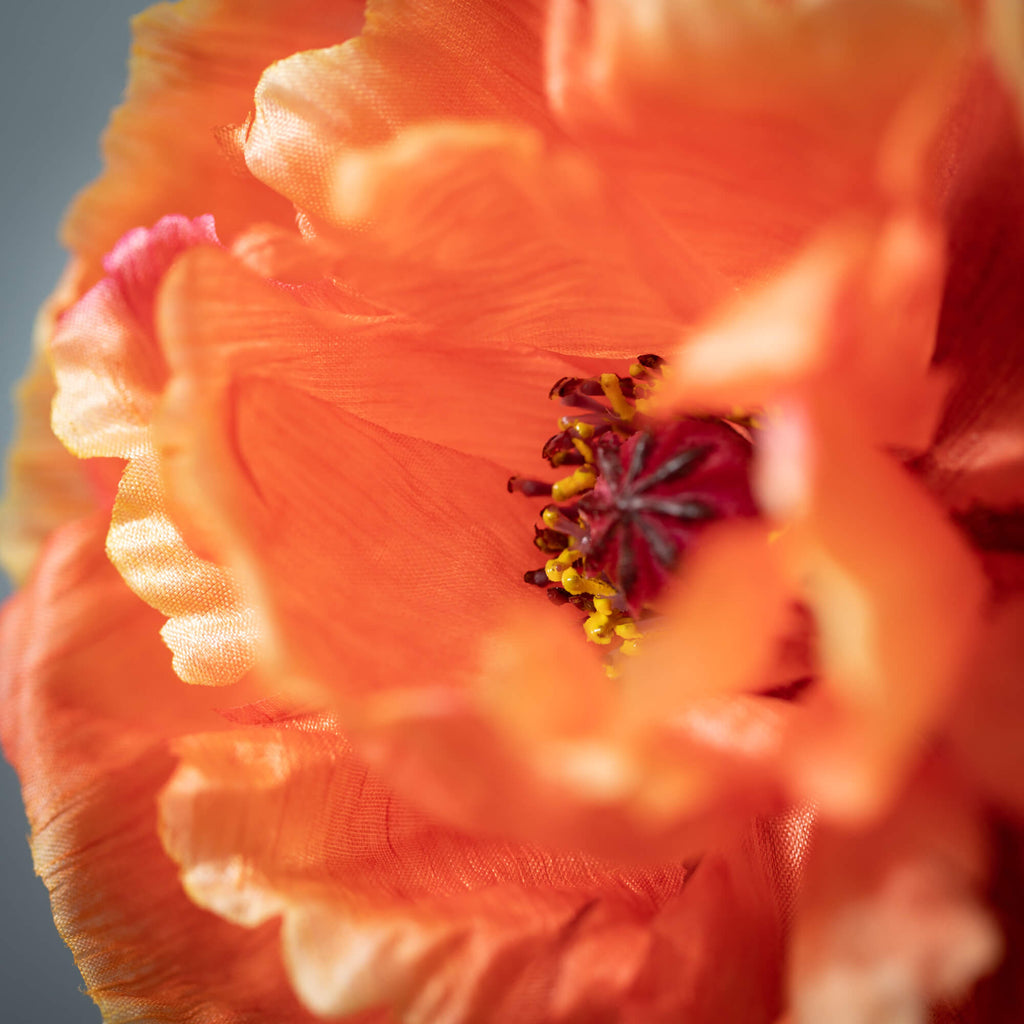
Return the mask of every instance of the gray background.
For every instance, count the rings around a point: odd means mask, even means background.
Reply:
[[[110,110],[121,98],[130,43],[129,17],[148,5],[143,0],[6,0],[0,25],[0,254],[0,371],[5,399],[0,405],[0,439],[7,450],[13,418],[6,394],[26,363],[33,314],[59,276],[64,259],[56,239],[57,223],[74,192],[99,172],[98,140]],[[101,1014],[82,990],[82,980],[54,927],[44,886],[34,875],[26,841],[27,827],[14,771],[0,759],[0,1024],[98,1024]]]

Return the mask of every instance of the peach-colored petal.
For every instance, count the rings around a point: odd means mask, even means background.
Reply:
[[[921,179],[925,147],[943,108],[966,38],[962,13],[957,3],[918,4],[907,0],[838,0],[813,4],[758,4],[712,1],[682,4],[659,0],[627,4],[606,0],[586,4],[560,0],[552,5],[547,40],[547,83],[553,106],[570,133],[604,165],[622,188],[621,204],[630,219],[663,236],[662,254],[669,260],[681,249],[695,252],[729,278],[745,279],[777,267],[817,226],[845,209],[874,204],[882,190],[902,190]]]
[[[353,300],[336,290],[331,297],[334,307],[322,308],[323,292],[259,279],[225,254],[206,250],[194,253],[176,267],[164,293],[165,324],[164,341],[178,373],[211,390],[241,376],[281,382],[389,430],[449,447],[502,465],[511,474],[539,466],[542,443],[553,432],[560,410],[547,396],[552,384],[562,376],[580,372],[580,365],[548,352],[513,343],[505,333],[487,335],[482,329],[465,338],[398,317],[349,312]],[[246,238],[238,245],[247,258]]]
[[[938,1000],[961,1000],[978,977],[997,965],[1003,946],[994,921],[981,903],[983,852],[979,826],[952,779],[944,779],[929,792],[914,791],[897,812],[868,831],[854,835],[820,830],[808,861],[795,924],[790,980],[794,1024],[814,1024],[822,1019],[844,1024],[867,1024],[881,1020],[909,1024],[926,1019],[931,1005]]]
[[[83,259],[83,280],[87,287],[101,276],[100,260],[129,229],[152,224],[165,214],[214,215],[224,238],[230,238],[253,219],[292,224],[292,209],[268,188],[233,165],[216,132],[245,118],[252,105],[253,90],[263,69],[273,61],[303,49],[339,42],[360,30],[363,5],[354,1],[329,4],[314,0],[189,0],[178,5],[160,4],[134,20],[134,47],[126,103],[115,112],[104,140],[105,172],[79,198],[69,213],[63,232],[66,245]]]
[[[1012,0],[983,0],[984,22],[986,38],[998,68],[1008,88],[1015,96],[1019,115],[1024,116],[1024,8]]]
[[[915,452],[924,451],[934,434],[947,388],[945,378],[930,371],[944,280],[944,237],[940,225],[920,211],[906,207],[882,219],[858,218],[825,226],[781,272],[720,311],[681,345],[673,361],[674,374],[659,398],[669,404],[719,409],[771,407],[781,394],[798,387],[820,387],[830,378],[840,382],[845,399],[857,414],[865,431],[882,443]]]
[[[675,592],[666,597],[664,630],[654,629],[644,643],[641,658],[624,665],[625,678],[633,680],[633,692],[624,704],[633,713],[663,720],[678,714],[694,701],[710,696],[728,696],[744,690],[752,693],[765,681],[770,680],[777,649],[789,624],[792,592],[774,552],[768,524],[734,524],[709,530],[680,573]]]
[[[946,709],[977,627],[986,583],[974,554],[941,508],[908,472],[857,434],[854,417],[844,410],[842,400],[833,394],[804,421],[790,422],[794,437],[806,432],[804,451],[767,441],[761,488],[772,487],[774,460],[803,462],[807,478],[796,488],[804,503],[787,509],[783,501],[768,504],[792,519],[780,542],[791,565],[796,587],[813,614],[819,630],[821,684],[807,703],[801,738],[787,748],[793,765],[792,781],[800,796],[817,803],[824,814],[855,817],[873,814],[888,801],[912,758]]]
[[[275,630],[268,639],[289,667],[333,687],[375,688],[410,679],[464,681],[473,661],[476,638],[486,631],[504,604],[524,601],[521,577],[510,568],[529,561],[531,509],[510,500],[505,489],[507,470],[424,441],[385,431],[292,387],[257,379],[242,379],[204,405],[191,405],[194,418],[189,435],[177,435],[179,465],[168,469],[184,494],[204,489],[210,531]],[[218,434],[225,416],[231,417],[233,448]]]
[[[90,513],[113,495],[91,485],[88,472],[61,445],[50,429],[50,408],[54,392],[52,372],[43,357],[36,354],[19,387],[17,395],[18,430],[8,457],[4,496],[0,509],[0,561],[5,572],[19,585],[26,579],[50,533],[65,522]]]
[[[58,318],[48,344],[57,389],[53,413],[53,431],[71,452],[83,458],[108,457],[130,458],[149,448],[149,425],[157,399],[166,381],[166,367],[155,336],[154,300],[161,277],[179,253],[198,244],[218,242],[212,218],[206,215],[192,221],[177,215],[162,218],[152,229],[138,228],[126,234],[103,260],[105,277]]]
[[[689,882],[687,868],[615,869],[582,855],[557,855],[497,839],[473,838],[434,823],[404,804],[360,764],[327,721],[312,719],[286,727],[190,738],[181,745],[183,763],[162,800],[163,835],[194,899],[250,927],[267,917],[282,915],[285,958],[300,997],[317,1013],[342,1014],[387,1004],[407,1018],[437,1021],[533,1021],[599,1019],[614,1011],[629,1021],[714,1020],[730,990],[725,979],[747,973],[750,1020],[770,1020],[775,950],[773,916],[757,873],[742,857],[709,857]],[[759,940],[738,945],[724,940],[739,926]]]
[[[234,683],[250,667],[257,628],[229,572],[191,552],[167,512],[163,484],[152,443],[151,418],[167,377],[167,367],[156,336],[155,307],[157,290],[165,271],[181,251],[217,240],[212,218],[162,217],[153,228],[130,231],[103,261],[107,276],[62,314],[49,342],[57,389],[53,405],[53,428],[71,451],[84,458],[117,457],[130,460],[118,487],[107,552],[130,586],[152,605],[177,619],[163,634],[175,654],[175,666],[185,680],[206,684]]]
[[[72,522],[55,533],[30,581],[5,609],[0,625],[0,716],[5,751],[22,778],[36,869],[49,887],[56,923],[74,953],[89,992],[110,1021],[178,1022],[187,1018],[218,1024],[242,1024],[266,1015],[283,1024],[304,1024],[314,1019],[295,1002],[280,965],[274,928],[245,933],[195,908],[181,891],[176,874],[157,837],[156,794],[174,767],[168,740],[190,730],[215,728],[219,718],[205,705],[203,691],[188,690],[175,678],[157,634],[159,617],[130,594],[102,555],[103,521]]]
[[[33,331],[31,361],[14,395],[17,423],[14,439],[6,460],[3,498],[0,502],[0,563],[16,584],[24,582],[50,533],[64,523],[111,504],[122,464],[114,460],[95,461],[87,467],[70,456],[50,430],[51,408],[55,390],[54,375],[44,352],[55,322],[63,310],[75,300],[78,273],[74,260],[38,313]]]
[[[151,451],[132,460],[123,475],[113,509],[106,547],[111,561],[135,593],[170,619],[161,632],[173,655],[174,669],[184,681],[208,686],[235,683],[252,666],[259,637],[259,625],[254,612],[244,602],[235,578],[223,567],[193,554],[167,512],[157,458]]]
[[[565,352],[625,359],[643,351],[663,349],[677,327],[680,308],[691,317],[709,303],[712,293],[697,263],[679,270],[670,304],[643,278],[643,265],[632,241],[613,218],[615,186],[570,149],[554,147],[534,130],[505,124],[469,122],[412,127],[384,146],[343,154],[337,162],[331,215],[349,230],[330,236],[340,255],[336,273],[359,285],[369,297],[390,308],[470,336],[494,333],[522,342]]]
[[[374,0],[368,5],[366,26],[361,37],[329,49],[297,54],[266,69],[255,94],[255,117],[238,133],[247,164],[255,176],[286,196],[306,215],[318,218],[329,216],[333,161],[342,150],[379,144],[407,125],[450,117],[474,120],[508,119],[533,124],[549,134],[553,131],[543,98],[540,63],[540,5],[533,0],[468,0],[454,12],[447,0],[429,0],[412,6],[395,0]]]

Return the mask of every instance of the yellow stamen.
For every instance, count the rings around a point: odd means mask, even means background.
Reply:
[[[549,581],[555,583],[560,583],[567,568],[571,567],[572,563],[583,557],[580,551],[570,548],[566,548],[556,557],[548,560],[545,565],[545,573]]]
[[[557,502],[565,501],[583,491],[590,489],[596,481],[596,473],[591,466],[583,466],[577,468],[571,475],[556,482],[552,487],[552,498]]]
[[[590,446],[583,440],[579,438],[573,438],[572,442],[577,451],[583,456],[586,463],[593,464],[594,460],[593,452]]]
[[[615,414],[622,420],[626,422],[631,421],[636,411],[635,406],[627,400],[623,394],[617,373],[605,373],[600,375],[600,384]]]
[[[584,622],[584,630],[588,640],[603,645],[609,645],[612,640],[612,632],[610,628],[610,621],[608,617],[596,611]]]
[[[598,580],[583,576],[574,568],[570,567],[562,573],[561,582],[562,587],[572,595],[587,594],[603,597],[610,597],[616,594],[615,588]]]
[[[561,522],[562,515],[559,509],[554,506],[546,506],[541,515],[542,520],[548,528],[557,528],[557,524]]]
[[[615,633],[624,640],[635,641],[643,638],[643,634],[638,627],[634,620],[627,618],[615,626]]]

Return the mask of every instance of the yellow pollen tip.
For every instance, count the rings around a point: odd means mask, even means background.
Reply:
[[[620,419],[626,422],[631,421],[636,411],[634,406],[623,395],[618,376],[614,373],[605,373],[600,375],[600,385],[614,412]]]
[[[571,548],[566,548],[556,557],[548,560],[545,564],[544,571],[549,581],[555,583],[562,582],[566,571],[570,569],[573,563],[582,557],[581,552]]]
[[[583,456],[586,463],[591,464],[595,461],[592,449],[586,442],[579,438],[573,438],[572,442],[577,451]]]
[[[571,475],[556,482],[552,487],[552,498],[557,502],[565,501],[583,491],[590,489],[596,481],[596,473],[590,466],[584,466],[576,469]]]
[[[598,580],[583,576],[575,568],[568,568],[562,574],[561,583],[564,589],[574,596],[585,593],[598,597],[613,597],[616,592],[614,588]]]
[[[644,634],[640,630],[635,622],[631,619],[626,619],[615,626],[615,633],[621,638],[628,641],[634,641],[642,639]]]
[[[588,640],[603,645],[609,645],[612,640],[612,631],[609,618],[605,615],[596,612],[588,617],[584,625],[584,630]]]

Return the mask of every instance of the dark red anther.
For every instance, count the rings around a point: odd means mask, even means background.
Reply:
[[[568,535],[559,531],[535,526],[534,545],[542,552],[553,556],[561,553],[567,546],[570,539]]]
[[[551,497],[551,484],[534,479],[512,476],[507,483],[508,493],[520,493],[528,497],[537,497],[544,496]]]
[[[687,418],[641,430],[623,442],[605,437],[593,447],[599,474],[593,490],[579,501],[580,514],[590,533],[581,545],[589,566],[603,572],[625,597],[630,614],[638,616],[663,588],[679,559],[705,525],[714,519],[757,515],[748,480],[752,446],[747,439],[723,421]]]
[[[653,372],[660,376],[665,362],[664,358],[652,353],[648,353],[637,356],[637,361],[645,370]]]
[[[544,568],[525,572],[523,578],[525,583],[540,587],[546,587],[549,581]]]
[[[584,457],[577,449],[573,443],[573,438],[569,431],[565,430],[549,438],[542,449],[542,457],[554,467],[565,465],[580,465],[584,463]]]

